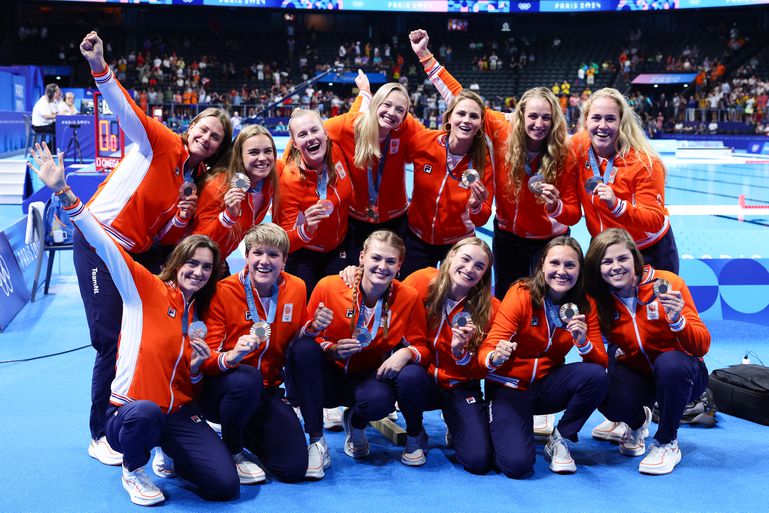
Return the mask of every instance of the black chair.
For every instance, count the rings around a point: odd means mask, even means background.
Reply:
[[[44,295],[48,295],[52,269],[56,252],[61,251],[73,250],[73,245],[71,239],[68,243],[48,245],[45,241],[45,235],[47,231],[44,220],[37,209],[30,207],[27,215],[32,216],[34,229],[38,239],[39,248],[30,301],[34,303],[39,285],[39,280],[43,262],[47,253],[47,265],[44,284]]]

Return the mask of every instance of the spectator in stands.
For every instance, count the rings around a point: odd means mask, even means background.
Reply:
[[[207,166],[214,166],[228,157],[232,132],[228,114],[217,109],[205,109],[190,124],[188,130],[180,137],[158,121],[146,116],[116,80],[104,59],[104,45],[95,31],[85,36],[80,46],[81,52],[88,62],[97,85],[117,117],[127,137],[136,143],[135,148],[107,179],[88,204],[93,215],[133,258],[151,270],[159,270],[165,256],[153,246],[157,238],[170,245],[179,241],[163,238],[172,226],[186,226],[196,209],[196,189],[207,171]],[[110,399],[110,384],[115,376],[115,361],[123,309],[123,303],[106,264],[79,232],[75,231],[73,239],[75,268],[90,330],[91,342],[97,352],[92,379],[91,433],[92,439],[88,451],[91,456],[106,464],[119,465],[123,459],[107,442],[105,426]]]
[[[59,86],[54,83],[46,84],[45,93],[34,105],[31,118],[32,129],[36,132],[41,133],[53,133],[55,130],[55,120],[58,113],[58,105],[57,96],[61,95]]]

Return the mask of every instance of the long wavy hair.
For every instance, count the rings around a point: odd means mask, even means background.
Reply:
[[[378,241],[398,251],[400,263],[404,261],[406,251],[405,244],[399,236],[390,230],[377,230],[370,234],[364,242],[363,246],[362,253],[366,253],[373,242]],[[351,307],[353,311],[360,309],[358,304],[360,293],[360,287],[364,272],[363,266],[361,262],[360,268],[360,272],[356,273],[356,278],[353,290]],[[389,323],[388,312],[392,289],[392,283],[383,294],[384,299],[382,313],[382,318],[385,322],[384,331],[384,338],[388,337]],[[355,330],[356,319],[353,315],[350,319],[350,326],[351,332]]]
[[[450,130],[449,119],[459,103],[466,99],[474,101],[480,107],[480,126],[475,136],[469,152],[475,169],[476,169],[482,178],[484,174],[485,162],[487,149],[486,145],[484,128],[485,124],[485,114],[486,108],[483,99],[477,94],[467,89],[463,89],[451,102],[448,107],[443,116],[444,130],[450,135]]]
[[[288,125],[288,130],[293,139],[292,125],[296,119],[306,116],[312,116],[316,118],[318,123],[322,127],[327,146],[324,158],[324,162],[328,175],[328,184],[333,185],[336,180],[336,171],[333,165],[332,158],[332,142],[328,135],[319,113],[315,110],[301,109],[295,109],[292,113]],[[289,146],[288,156],[286,162],[295,164],[295,166],[303,180],[307,179],[300,150],[296,146],[291,139]]]
[[[587,314],[590,309],[585,292],[585,267],[582,249],[576,239],[568,236],[559,236],[550,240],[544,248],[534,273],[528,277],[520,280],[521,284],[529,291],[534,308],[542,308],[548,290],[543,267],[549,251],[558,246],[566,246],[571,248],[576,252],[579,265],[579,274],[576,283],[564,296],[562,303],[572,302],[578,306],[580,313]]]
[[[215,168],[226,165],[229,160],[229,153],[232,145],[233,131],[231,120],[229,115],[224,109],[210,107],[203,110],[191,121],[187,129],[182,135],[182,141],[186,147],[188,143],[189,130],[198,122],[204,118],[209,117],[214,117],[218,119],[223,126],[224,132],[221,142],[216,152],[206,160],[204,162],[209,169]]]
[[[541,150],[541,170],[546,183],[555,184],[558,177],[558,172],[566,156],[567,124],[558,100],[549,88],[542,87],[536,87],[528,90],[522,95],[517,107],[513,113],[512,127],[508,137],[505,158],[506,169],[508,173],[505,194],[512,199],[517,197],[526,178],[526,164],[528,159],[526,127],[526,113],[527,105],[531,100],[538,99],[544,100],[550,105],[552,125],[548,134],[543,143]]]
[[[651,174],[655,161],[661,166],[666,177],[666,170],[659,155],[649,142],[644,132],[642,123],[638,114],[629,104],[627,98],[614,88],[602,88],[591,95],[581,106],[580,131],[587,131],[587,123],[593,103],[600,98],[608,98],[614,101],[618,107],[620,116],[619,131],[615,149],[618,157],[626,160],[632,148],[637,154],[639,159]]]
[[[435,277],[430,283],[425,304],[427,311],[428,323],[431,329],[437,329],[442,319],[445,303],[451,287],[451,281],[450,268],[452,259],[462,247],[472,245],[480,247],[487,256],[488,264],[484,274],[477,284],[472,287],[465,298],[464,310],[469,312],[477,329],[468,344],[468,350],[474,352],[482,342],[490,327],[492,308],[491,279],[493,263],[493,253],[487,244],[481,239],[477,237],[469,237],[456,242],[447,254]]]
[[[408,115],[410,107],[410,98],[408,92],[404,86],[398,83],[387,83],[377,90],[372,99],[369,109],[358,116],[354,123],[355,150],[354,163],[357,168],[366,168],[373,165],[382,158],[379,139],[379,127],[377,110],[392,93],[401,93],[407,101],[403,119]]]
[[[616,244],[621,244],[631,252],[634,260],[633,264],[636,280],[639,280],[643,273],[644,260],[640,251],[630,235],[626,230],[618,228],[609,228],[598,234],[592,239],[585,258],[585,269],[587,288],[588,292],[596,301],[601,329],[604,334],[609,333],[612,327],[612,316],[615,310],[611,291],[607,283],[603,280],[601,272],[601,263],[608,248]]]
[[[212,297],[216,290],[216,286],[220,264],[220,251],[217,244],[207,236],[196,234],[184,238],[174,249],[167,259],[165,265],[158,276],[161,280],[178,285],[177,276],[178,271],[187,261],[193,257],[197,249],[204,248],[211,250],[213,257],[213,264],[212,273],[205,285],[191,296],[195,299],[198,316],[202,318],[206,315]]]

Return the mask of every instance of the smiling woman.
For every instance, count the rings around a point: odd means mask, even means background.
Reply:
[[[606,395],[608,381],[605,370],[607,357],[601,336],[595,304],[585,293],[583,286],[583,257],[581,248],[575,239],[559,235],[545,246],[541,260],[534,274],[514,284],[506,294],[490,331],[478,354],[478,362],[489,371],[486,380],[492,441],[500,468],[508,477],[523,478],[531,474],[535,459],[532,415],[543,415],[566,409],[557,426],[548,439],[545,450],[552,471],[558,473],[574,473],[577,467],[570,455],[567,440],[576,441],[578,432]],[[574,345],[584,361],[565,365],[565,357]]]

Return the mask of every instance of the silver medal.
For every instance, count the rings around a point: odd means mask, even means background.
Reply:
[[[246,174],[242,173],[235,173],[231,180],[231,187],[242,190],[244,192],[248,191],[250,187],[250,179]]]
[[[585,181],[584,187],[588,194],[593,194],[595,189],[598,184],[603,183],[602,177],[597,176],[592,176]]]
[[[353,338],[359,342],[361,348],[364,348],[371,344],[372,340],[371,334],[367,329],[363,328],[357,328],[353,334]]]
[[[204,339],[207,334],[207,328],[206,324],[202,321],[195,321],[189,325],[187,332],[188,338],[193,339]]]
[[[480,174],[474,169],[467,169],[462,173],[461,180],[462,184],[468,187],[473,183],[480,179]]]
[[[564,303],[560,308],[559,312],[559,316],[562,322],[566,324],[575,316],[579,314],[579,310],[577,306],[573,303]]]
[[[542,194],[542,190],[543,190],[542,186],[544,182],[544,176],[540,174],[537,174],[530,177],[528,181],[528,187],[531,192],[536,195]]]
[[[451,321],[452,326],[457,327],[464,327],[468,325],[472,320],[470,313],[462,311],[454,315]]]
[[[259,321],[254,323],[250,330],[251,335],[254,335],[260,343],[266,341],[270,337],[271,331],[270,325],[264,321]]]

